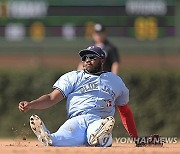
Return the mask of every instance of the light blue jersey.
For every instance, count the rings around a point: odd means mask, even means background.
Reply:
[[[96,115],[102,118],[104,118],[108,116],[114,116],[115,110],[115,105],[122,106],[128,103],[129,101],[129,91],[120,77],[110,72],[105,72],[98,75],[89,74],[83,70],[79,71],[73,71],[65,74],[59,78],[53,86],[53,88],[60,90],[63,95],[67,98],[67,109],[68,117],[70,118],[74,117],[78,115],[91,114]]]

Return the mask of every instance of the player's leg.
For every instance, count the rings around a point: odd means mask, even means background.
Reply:
[[[32,115],[30,118],[30,126],[32,130],[35,134],[40,142],[44,145],[47,146],[52,145],[52,142],[49,130],[48,130],[41,119],[36,115]]]
[[[52,134],[51,135],[48,129],[47,129],[42,121],[37,115],[34,115],[30,117],[30,125],[33,131],[38,138],[38,140],[44,144],[46,146],[50,145],[55,146],[78,146],[87,145],[87,140],[90,145],[103,146],[110,146],[112,143],[112,138],[111,131],[113,127],[114,123],[114,118],[110,117],[104,119],[100,119],[100,117],[91,115],[92,116],[86,115],[78,116],[70,119],[65,122],[59,129],[58,131]]]
[[[88,126],[87,131],[87,140],[90,146],[96,146],[107,147],[112,145],[112,134],[111,134],[115,121],[113,117],[111,116],[109,117],[108,117],[104,119],[97,120],[93,122]]]
[[[87,125],[86,123],[85,116],[78,116],[67,120],[58,130],[58,131],[52,134],[51,133],[52,145],[55,146],[82,146],[87,145],[86,136]]]
[[[30,118],[30,124],[31,128],[41,143],[46,146],[78,146],[87,145],[86,137],[86,133],[87,125],[85,121],[84,116],[78,116],[70,119],[65,122],[58,130],[58,131],[52,134],[51,135],[49,131],[46,127],[41,119],[36,115],[32,115]]]
[[[38,140],[44,144],[46,146],[50,145],[53,146],[79,146],[88,145],[87,140],[87,127],[90,126],[88,125],[96,120],[102,119],[98,116],[92,115],[86,114],[88,115],[83,115],[75,117],[72,118],[67,120],[58,130],[58,131],[52,134],[50,134],[49,130],[46,128],[42,120],[36,115],[32,115],[30,118],[30,125],[33,131],[38,138]]]

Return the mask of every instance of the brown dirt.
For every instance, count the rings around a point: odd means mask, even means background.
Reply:
[[[180,143],[174,144],[166,144],[162,147],[135,147],[134,144],[124,144],[114,143],[112,147],[108,148],[87,147],[46,147],[42,146],[40,142],[33,140],[25,140],[11,139],[2,140],[1,138],[0,143],[0,153],[5,154],[31,154],[40,154],[44,153],[59,154],[64,154],[68,153],[73,154],[77,153],[80,154],[101,154],[99,153],[106,154],[130,154],[128,153],[137,154],[145,154],[143,153],[150,154],[165,154],[163,153],[172,154],[179,154],[180,152]]]
[[[16,54],[12,55],[13,54],[9,55],[0,55],[0,69],[29,69],[40,68],[45,67],[43,68],[64,69],[70,69],[68,70],[76,69],[80,59],[77,55],[68,55],[70,54],[62,55],[59,54],[55,55],[49,55],[45,54],[39,55]],[[176,70],[180,70],[180,54],[176,54],[178,55],[122,55],[121,58],[122,59],[121,63],[120,70],[129,69],[162,69],[166,68]]]

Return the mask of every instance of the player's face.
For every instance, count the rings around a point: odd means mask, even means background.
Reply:
[[[105,41],[106,37],[106,33],[93,33],[93,38],[96,44],[97,43],[101,43]]]
[[[88,54],[82,57],[83,66],[88,72],[92,73],[96,73],[102,71],[103,59],[94,54]]]

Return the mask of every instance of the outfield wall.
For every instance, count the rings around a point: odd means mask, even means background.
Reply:
[[[79,37],[72,40],[65,40],[64,38],[60,37],[61,38],[57,38],[49,37],[51,38],[47,38],[42,42],[35,42],[30,39],[26,39],[20,42],[9,42],[3,39],[0,39],[0,54],[22,53],[24,54],[28,53],[37,54],[46,53],[50,54],[57,53],[61,54],[72,53],[76,53],[80,50],[87,47],[88,46],[93,43],[92,39],[87,39],[84,37]],[[159,39],[155,41],[142,41],[142,42],[132,38],[131,38],[109,37],[109,39],[118,49],[120,54],[162,54],[160,53],[169,54],[178,54],[179,56],[180,50],[180,39],[174,38],[169,38]]]

